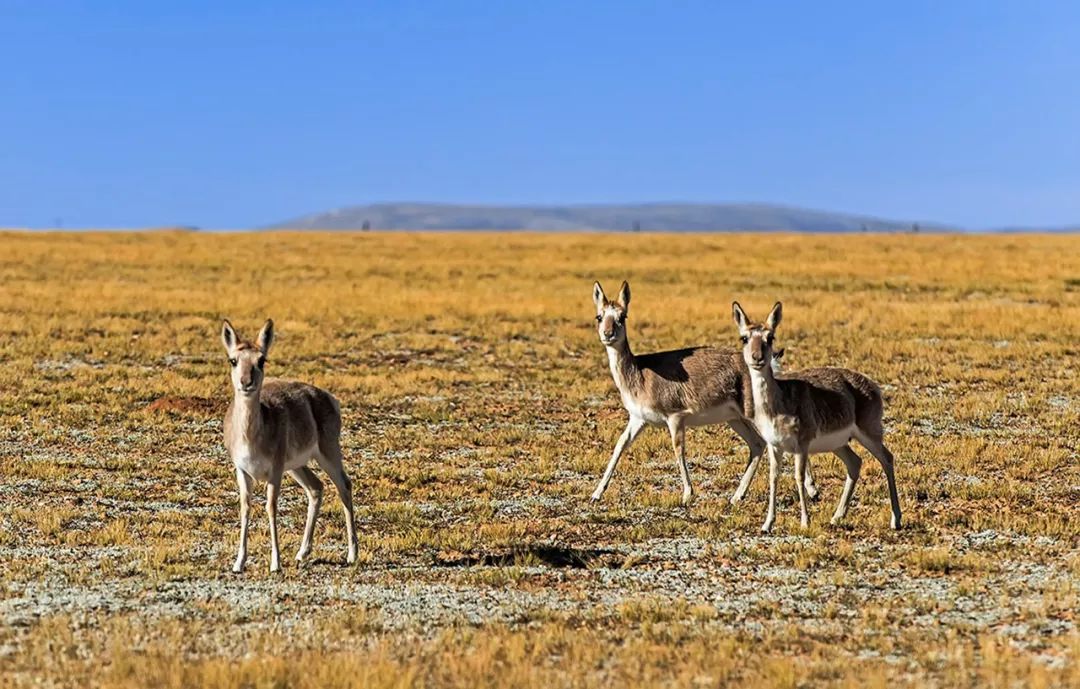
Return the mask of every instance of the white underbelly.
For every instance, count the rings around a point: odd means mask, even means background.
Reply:
[[[702,426],[726,423],[741,416],[741,411],[738,406],[733,403],[729,402],[702,411],[686,417],[684,421],[686,426]]]
[[[268,457],[255,453],[241,451],[233,454],[234,465],[258,481],[265,481],[269,479],[273,466],[272,460]],[[314,445],[287,458],[283,468],[283,473],[307,465],[318,449]]]
[[[625,395],[622,399],[624,406],[630,416],[637,418],[650,425],[657,426],[662,426],[666,425],[667,417],[654,409],[645,405],[641,404]]]
[[[853,436],[855,429],[853,425],[824,434],[818,436],[811,441],[809,449],[810,453],[816,453],[831,452],[840,448],[847,444]]]

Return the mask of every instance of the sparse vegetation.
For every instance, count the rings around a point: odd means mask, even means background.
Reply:
[[[1080,648],[1075,612],[1080,606],[1080,292],[1080,241],[1072,236],[759,236],[352,234],[0,234],[0,686],[638,686],[642,684],[776,686],[1077,686]],[[784,299],[784,366],[851,365],[881,382],[906,524],[893,534],[883,473],[868,456],[853,505],[842,527],[826,524],[844,481],[838,459],[814,457],[820,493],[808,531],[799,529],[790,461],[785,465],[777,524],[769,537],[756,533],[765,509],[763,474],[738,507],[727,502],[745,465],[745,446],[726,428],[690,429],[686,444],[697,500],[683,509],[667,435],[648,430],[623,460],[602,503],[587,503],[625,419],[592,321],[591,284],[594,279],[635,285],[629,327],[637,352],[706,342],[735,347],[729,312],[732,297],[758,312]],[[311,561],[301,569],[290,559],[300,540],[307,499],[289,482],[280,500],[283,573],[268,574],[266,513],[255,503],[248,572],[233,576],[238,499],[219,423],[229,394],[217,330],[225,315],[248,331],[272,315],[279,329],[267,373],[306,380],[330,390],[342,403],[346,467],[354,480],[361,551],[357,567],[344,567],[342,512],[329,482]]]

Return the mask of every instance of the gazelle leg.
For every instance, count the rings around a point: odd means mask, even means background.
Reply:
[[[668,424],[674,451],[682,482],[683,490],[681,500],[682,506],[687,506],[693,498],[693,491],[685,455],[685,426],[681,417],[672,417]]]
[[[807,455],[805,465],[805,480],[804,484],[807,497],[812,500],[817,498],[819,494],[819,491],[812,475],[810,457],[811,456]]]
[[[837,524],[846,516],[853,496],[855,487],[861,472],[862,459],[850,446],[846,445],[833,452],[845,465],[847,476],[842,494],[831,521],[832,524]]]
[[[645,422],[639,418],[631,416],[624,431],[618,440],[602,478],[591,496],[591,501],[599,501],[611,480],[616,467],[622,454],[627,450],[645,426]]]
[[[762,532],[767,533],[771,531],[775,521],[777,484],[780,465],[780,450],[774,446],[769,446],[768,450],[769,456],[769,491],[767,515],[762,527]]]
[[[251,493],[254,488],[254,479],[240,468],[236,468],[236,475],[239,491],[240,530],[238,552],[233,568],[234,573],[241,573],[245,565],[247,554],[247,546]]]
[[[267,510],[269,522],[271,546],[270,572],[274,573],[280,571],[280,556],[277,526],[277,509],[282,477],[279,469],[271,472],[267,485]]]
[[[856,437],[859,441],[881,464],[885,474],[888,486],[892,514],[891,527],[897,530],[901,528],[901,513],[894,473],[894,458],[892,454],[884,444],[882,439],[870,437],[861,433]]]
[[[733,505],[743,499],[755,475],[762,456],[766,449],[766,445],[751,425],[740,419],[737,419],[729,422],[730,427],[749,445],[749,456],[746,468],[738,486],[730,500]]]
[[[806,477],[806,469],[808,454],[806,448],[801,448],[795,455],[795,473],[797,492],[799,500],[800,510],[800,520],[801,526],[804,530],[809,527],[809,516],[807,504]]]
[[[345,512],[348,547],[347,554],[347,563],[351,564],[355,563],[357,558],[358,542],[356,534],[352,482],[345,472],[343,464],[343,455],[338,444],[334,443],[333,447],[328,447],[317,456],[318,463],[329,476],[337,490]]]
[[[304,489],[308,499],[308,507],[305,528],[300,548],[296,556],[296,561],[302,561],[311,553],[313,534],[317,516],[321,505],[323,494],[323,484],[309,467],[305,466],[287,473]]]

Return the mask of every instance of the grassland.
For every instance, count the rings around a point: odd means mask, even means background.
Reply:
[[[0,240],[0,686],[188,687],[637,686],[896,686],[1078,686],[1080,679],[1080,237],[328,234],[6,234]],[[827,526],[844,477],[839,461],[824,455],[814,463],[821,493],[808,531],[799,530],[789,466],[774,534],[762,537],[764,471],[742,505],[728,505],[746,455],[729,429],[695,429],[687,437],[696,502],[680,508],[677,472],[665,434],[648,431],[624,460],[601,504],[587,501],[624,421],[592,319],[591,280],[614,290],[625,277],[635,288],[628,329],[636,352],[703,343],[733,346],[732,297],[759,316],[779,297],[786,305],[780,336],[787,368],[833,364],[859,368],[883,384],[906,529],[890,533],[884,477],[871,459],[845,525]],[[346,568],[342,512],[330,487],[316,534],[314,562],[270,576],[264,511],[256,508],[247,573],[230,574],[237,536],[236,490],[219,423],[230,392],[217,329],[226,314],[248,336],[270,315],[279,328],[268,371],[326,386],[343,402],[347,467],[356,484],[362,562]],[[305,500],[290,482],[281,501],[284,556],[299,545]]]

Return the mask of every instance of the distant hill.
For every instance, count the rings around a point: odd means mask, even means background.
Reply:
[[[263,229],[353,230],[366,228],[378,230],[526,230],[549,231],[656,231],[713,232],[738,231],[845,232],[893,232],[910,231],[916,222],[766,204],[707,204],[677,203],[501,206],[416,203],[380,203],[368,205],[346,207],[326,212],[312,214],[273,224]],[[920,230],[935,232],[954,231],[960,229],[939,224],[918,222]]]

